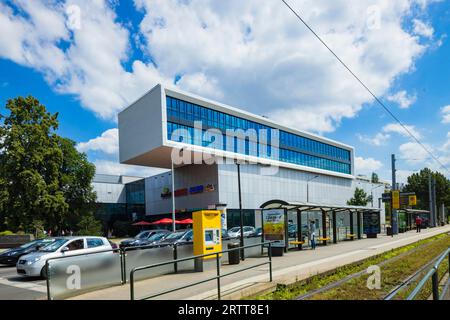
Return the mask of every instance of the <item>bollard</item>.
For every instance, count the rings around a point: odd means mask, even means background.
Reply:
[[[433,273],[432,278],[432,286],[433,296],[433,300],[439,300],[439,281],[438,274],[437,270]]]

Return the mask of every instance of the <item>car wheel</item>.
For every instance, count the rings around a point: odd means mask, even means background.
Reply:
[[[40,274],[42,278],[47,279],[47,271],[45,266],[44,266],[41,271]]]

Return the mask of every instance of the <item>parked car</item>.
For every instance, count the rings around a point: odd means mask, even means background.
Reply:
[[[146,230],[141,232],[134,237],[135,238],[127,239],[121,241],[120,246],[122,248],[133,246],[142,246],[149,238],[155,234],[160,233],[169,233],[169,231],[165,229],[156,229],[154,230]]]
[[[171,232],[166,230],[163,232],[161,232],[155,233],[148,238],[146,239],[141,239],[131,245],[132,246],[151,246],[156,245],[160,242],[164,240],[165,238],[171,234]]]
[[[46,238],[42,239],[38,239],[27,243],[19,247],[10,249],[5,251],[0,254],[0,264],[11,266],[15,266],[21,256],[25,255],[38,250],[40,248],[45,246],[50,243],[54,241],[54,238]]]
[[[262,227],[258,227],[257,229],[256,227],[254,234],[251,236],[257,237],[261,237],[262,235]]]
[[[166,236],[160,241],[155,244],[160,247],[164,246],[173,245],[177,245],[191,243],[193,240],[193,233],[192,229],[187,231],[180,231],[172,233]]]
[[[92,253],[107,250],[112,250],[112,247],[109,241],[105,237],[84,236],[82,237],[58,237],[51,243],[42,248],[38,251],[20,257],[16,265],[17,273],[24,276],[35,277],[40,276],[46,278],[46,273],[45,266],[47,259],[87,253]]]
[[[241,233],[241,231],[240,227],[234,227],[230,229],[229,229],[227,233],[230,238],[236,238],[240,237]],[[252,236],[251,235],[255,233],[255,228],[251,226],[245,226],[243,227],[244,237]]]

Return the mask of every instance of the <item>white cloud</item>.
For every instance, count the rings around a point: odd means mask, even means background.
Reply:
[[[77,146],[78,151],[82,152],[95,151],[100,151],[107,154],[117,154],[119,150],[118,139],[118,128],[113,128],[115,129],[110,129],[102,133],[101,136],[91,139],[88,141],[79,143]]]
[[[135,4],[145,16],[139,26],[140,34],[132,33],[118,21],[113,7],[105,0],[88,1],[68,0],[63,4],[42,0],[28,1],[22,0],[15,3],[26,15],[18,15],[7,4],[0,4],[0,56],[41,71],[47,80],[58,92],[75,95],[83,106],[102,118],[115,120],[117,112],[157,83],[171,84],[177,75],[181,75],[178,87],[234,105],[246,107],[249,111],[266,115],[273,119],[297,128],[320,132],[332,132],[343,118],[354,118],[365,104],[373,100],[280,1],[268,2],[262,7],[259,0],[240,1],[236,0],[222,1],[135,0]],[[415,61],[428,47],[403,27],[405,19],[410,19],[413,4],[427,5],[430,1],[418,0],[377,1],[363,0],[349,5],[347,1],[305,0],[291,3],[330,45],[371,88],[377,95],[384,95],[396,77],[413,69]],[[81,9],[81,29],[69,30],[65,24],[65,9],[66,5],[78,5]],[[381,11],[379,29],[367,27],[366,8],[375,4]],[[147,62],[150,56],[155,65],[132,59],[130,39],[144,39],[139,43]],[[67,49],[58,46],[62,42]]]
[[[413,30],[415,34],[428,38],[433,38],[434,30],[434,28],[430,25],[418,19],[414,19],[413,22]]]
[[[401,145],[400,145],[399,149],[400,153],[400,157],[405,160],[411,164],[419,165],[425,163],[428,159],[430,156],[426,150],[416,142],[408,142]],[[429,151],[433,150],[430,146],[425,144]]]
[[[390,137],[390,134],[378,133],[373,137],[372,137],[365,135],[357,134],[358,139],[362,142],[372,145],[377,146],[381,146],[386,144]]]
[[[355,157],[355,170],[356,174],[363,174],[367,175],[378,170],[383,166],[382,162],[379,161],[372,158]]]
[[[409,138],[410,136],[408,132],[401,125],[397,123],[392,123],[383,127],[382,131],[386,133],[396,133]],[[422,137],[419,131],[412,125],[405,125],[405,126],[409,131],[411,133],[418,139]]]
[[[442,123],[446,124],[450,123],[450,105],[446,106],[441,109],[442,119]]]
[[[402,109],[408,109],[411,105],[415,103],[417,99],[417,95],[408,95],[406,91],[403,90],[396,93],[387,97],[388,100],[397,103],[400,107]]]

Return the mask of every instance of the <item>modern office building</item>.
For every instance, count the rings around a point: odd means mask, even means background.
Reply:
[[[95,212],[95,216],[104,223],[105,228],[111,228],[115,221],[128,221],[144,217],[146,212],[145,207],[145,179],[140,177],[96,174],[93,180],[92,186],[97,195],[97,200]]]
[[[283,126],[265,117],[258,116],[230,106],[178,90],[158,85],[118,114],[120,163],[170,169],[174,165],[175,197],[176,212],[190,212],[199,208],[226,207],[229,224],[237,221],[239,210],[238,175],[236,161],[246,161],[240,165],[242,196],[242,204],[245,214],[245,224],[258,224],[258,210],[263,203],[275,199],[287,201],[344,205],[352,197],[356,187],[363,188],[374,199],[373,206],[378,207],[384,184],[373,184],[367,179],[355,176],[354,165],[354,148],[345,144],[305,132]],[[145,208],[147,215],[162,215],[172,213],[172,172],[168,172],[145,179]],[[384,222],[384,208],[380,219]]]

